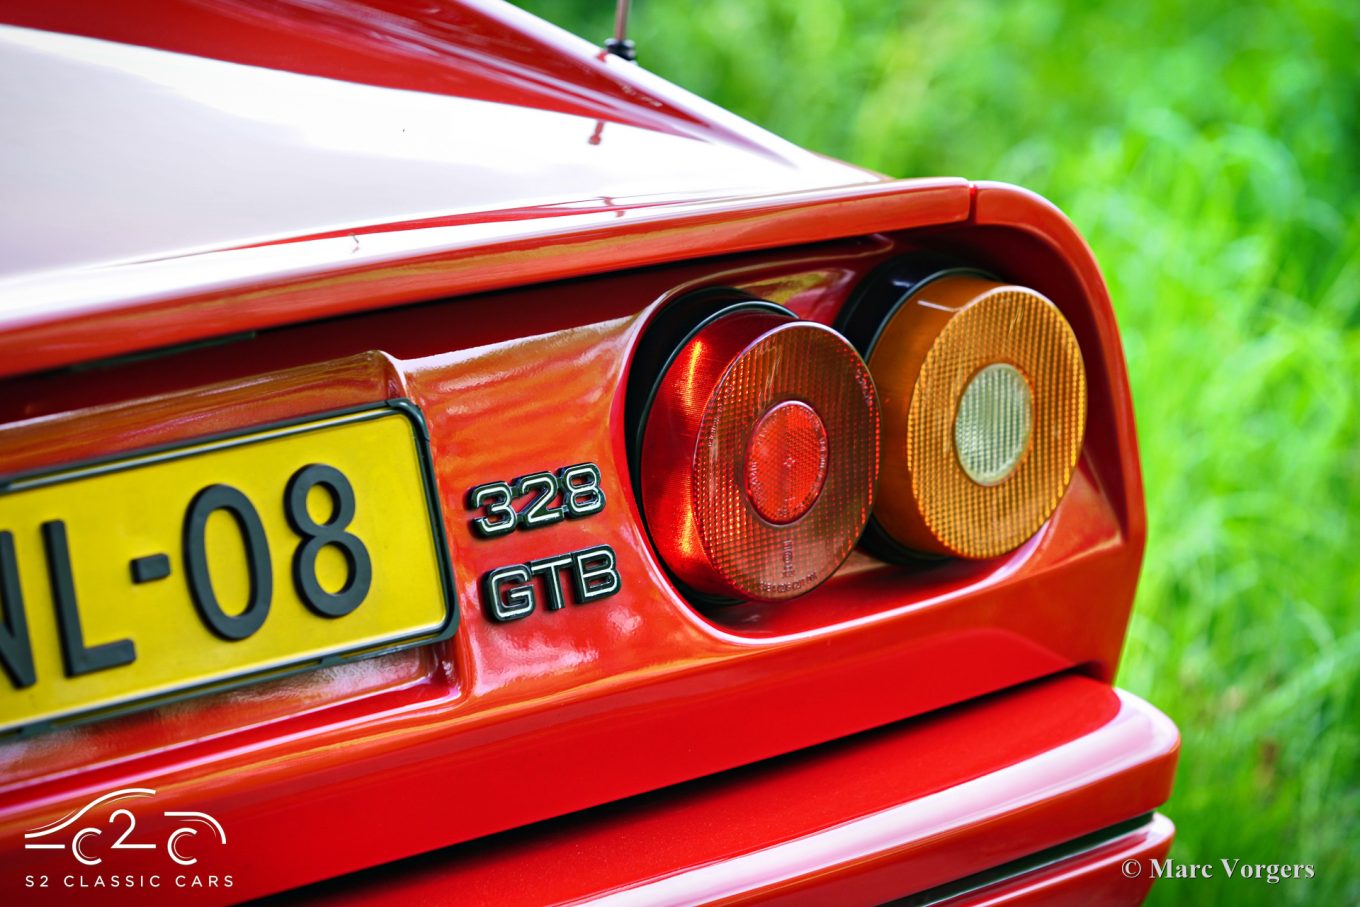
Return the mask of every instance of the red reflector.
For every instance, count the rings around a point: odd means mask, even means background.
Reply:
[[[676,355],[659,383],[645,427],[640,462],[642,499],[653,541],[669,569],[694,592],[724,598],[782,600],[805,593],[830,576],[850,552],[868,519],[878,467],[878,409],[868,369],[848,342],[828,328],[769,311],[739,311],[710,322]]]
[[[746,456],[746,490],[757,513],[772,523],[781,525],[793,522],[804,515],[816,500],[825,483],[828,461],[828,444],[825,426],[814,410],[805,403],[790,401],[775,405],[762,417],[752,433]]]

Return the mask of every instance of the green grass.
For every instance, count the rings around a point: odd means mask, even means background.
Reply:
[[[1013,181],[1048,196],[1074,219],[1101,261],[1121,323],[1137,411],[1150,524],[1147,558],[1119,681],[1173,716],[1185,738],[1176,791],[1166,810],[1179,825],[1176,859],[1314,864],[1317,876],[1308,882],[1172,881],[1156,886],[1153,904],[1360,904],[1360,192],[1360,3],[1195,3],[886,2],[817,0],[644,0],[633,10],[634,34],[644,66],[802,145],[898,176],[955,175]],[[593,40],[609,33],[613,12],[604,0],[535,0],[529,8]]]

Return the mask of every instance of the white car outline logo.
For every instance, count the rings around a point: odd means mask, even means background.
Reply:
[[[55,835],[79,821],[84,815],[99,806],[130,798],[155,796],[156,790],[147,788],[125,788],[100,796],[63,818],[25,833],[25,849],[66,849],[66,841],[51,842],[35,840]],[[157,843],[129,842],[136,826],[136,817],[130,809],[121,806],[109,815],[107,824],[114,825],[120,817],[126,819],[127,826],[110,847],[111,850],[155,850]],[[103,863],[103,857],[91,857],[82,848],[82,842],[91,836],[99,837],[105,830],[89,824],[71,835],[70,848],[77,861],[87,866],[95,866]],[[185,823],[171,833],[166,840],[165,849],[173,861],[183,867],[197,864],[197,857],[186,857],[179,852],[177,845],[183,837],[198,835],[199,828]],[[167,810],[161,814],[167,818],[184,820],[205,826],[214,831],[221,844],[227,844],[225,830],[215,818],[203,812]]]

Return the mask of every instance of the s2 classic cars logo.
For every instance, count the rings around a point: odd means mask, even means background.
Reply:
[[[206,813],[169,809],[159,813],[157,825],[172,830],[167,834],[153,836],[139,833],[133,806],[144,805],[134,801],[142,797],[154,797],[156,791],[146,787],[126,787],[95,799],[61,819],[23,833],[24,850],[71,850],[71,855],[84,866],[100,866],[107,861],[117,863],[118,851],[153,851],[162,849],[179,866],[193,866],[204,852],[204,841],[220,845],[227,844],[227,833],[220,822]],[[105,807],[120,804],[104,817]]]

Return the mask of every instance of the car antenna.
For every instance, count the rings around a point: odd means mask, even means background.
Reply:
[[[627,61],[632,62],[636,61],[636,54],[634,42],[626,38],[628,20],[631,0],[617,0],[616,5],[615,35],[604,42],[604,48],[607,53],[615,55]]]

